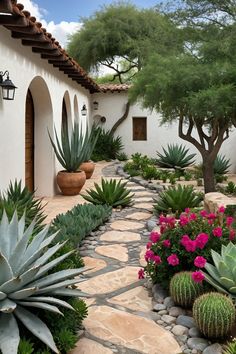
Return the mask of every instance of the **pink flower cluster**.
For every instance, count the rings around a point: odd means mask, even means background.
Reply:
[[[180,242],[182,246],[184,246],[187,252],[195,252],[197,248],[202,249],[203,249],[207,243],[209,239],[209,237],[207,234],[203,233],[202,233],[198,235],[197,236],[195,240],[190,239],[188,235],[183,235],[181,240]]]

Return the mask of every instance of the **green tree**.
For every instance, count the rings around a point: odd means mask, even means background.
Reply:
[[[176,29],[175,25],[166,16],[159,13],[153,9],[147,9],[141,10],[130,4],[125,2],[119,2],[114,4],[104,7],[92,16],[84,20],[83,28],[73,35],[70,40],[68,47],[69,52],[81,65],[85,69],[89,71],[96,69],[102,64],[109,68],[114,70],[114,74],[111,80],[118,78],[120,82],[124,82],[130,81],[137,71],[141,69],[151,52],[157,52],[164,55],[168,52],[173,52],[182,48],[181,31]]]
[[[236,122],[236,63],[229,49],[232,43],[232,36],[228,34],[230,29],[235,31],[235,25],[230,25],[225,28],[208,24],[204,30],[205,40],[197,43],[197,50],[189,50],[178,56],[169,55],[165,57],[158,55],[152,56],[148,63],[137,76],[130,96],[132,101],[141,99],[145,107],[151,107],[162,113],[163,122],[177,121],[179,137],[193,144],[201,154],[203,161],[203,174],[206,193],[215,191],[215,187],[213,167],[215,159],[223,142],[228,138],[230,129]]]

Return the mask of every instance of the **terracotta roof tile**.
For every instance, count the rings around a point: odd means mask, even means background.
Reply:
[[[131,84],[100,84],[99,87],[100,87],[100,91],[104,93],[110,92],[114,93],[112,92],[118,92],[127,91],[131,86]]]
[[[52,36],[52,34],[47,32],[43,27],[41,23],[37,22],[36,18],[31,16],[30,12],[24,10],[24,6],[22,4],[18,4],[16,0],[5,0],[0,3],[0,25],[2,25],[12,32],[12,37],[17,38],[22,40],[22,45],[31,46],[33,52],[41,54],[42,59],[47,59],[49,63],[56,67],[57,67],[72,79],[87,89],[92,93],[101,91],[99,87],[80,66],[76,61],[71,58],[68,54]],[[11,12],[13,16],[6,15],[3,13],[8,13]]]

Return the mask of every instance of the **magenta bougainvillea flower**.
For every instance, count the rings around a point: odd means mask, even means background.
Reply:
[[[159,264],[162,262],[161,257],[157,255],[153,257],[153,259],[154,263],[158,265]]]
[[[201,209],[200,214],[202,217],[207,217],[208,214],[206,210],[202,210]]]
[[[205,278],[204,274],[200,271],[196,271],[192,273],[192,279],[197,283],[201,283]]]
[[[144,279],[145,273],[143,268],[141,268],[138,272],[138,278],[140,279]]]
[[[164,240],[163,241],[163,246],[167,248],[171,247],[171,243],[170,240],[166,239]]]
[[[148,242],[146,245],[146,249],[150,249],[152,245],[152,242]]]
[[[234,220],[234,218],[229,216],[229,217],[226,218],[226,224],[228,227],[231,226]]]
[[[218,237],[222,237],[223,231],[221,227],[217,227],[213,229],[212,232],[214,236]]]
[[[204,248],[207,243],[209,239],[209,238],[208,234],[204,233],[200,233],[196,238],[196,240],[197,248],[201,249],[205,249]]]
[[[220,213],[224,213],[225,211],[225,207],[224,206],[220,206],[218,209],[219,214]]]
[[[151,242],[155,243],[159,241],[160,239],[160,234],[158,232],[154,231],[152,231],[149,238]]]
[[[176,266],[179,264],[179,259],[177,255],[175,254],[171,254],[173,255],[170,255],[167,259],[169,265]]]
[[[145,254],[145,259],[146,261],[153,260],[153,258],[155,255],[153,251],[151,250],[147,250]]]
[[[204,268],[205,265],[207,261],[204,257],[200,256],[197,256],[194,261],[194,265],[199,268]]]

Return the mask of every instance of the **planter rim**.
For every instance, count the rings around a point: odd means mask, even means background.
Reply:
[[[66,173],[70,174],[74,173],[78,173],[85,172],[83,170],[79,170],[68,172],[70,171],[65,170],[61,170],[57,173]]]

